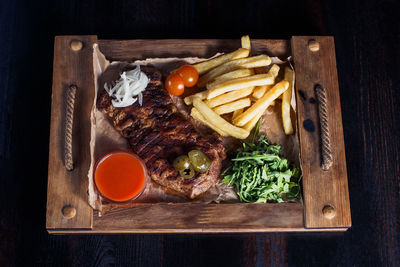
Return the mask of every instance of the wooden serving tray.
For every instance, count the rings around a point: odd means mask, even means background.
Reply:
[[[307,231],[344,231],[351,226],[350,208],[341,112],[334,42],[333,37],[323,36],[310,36],[294,37],[290,40],[252,40],[252,49],[255,55],[262,52],[271,56],[286,57],[292,55],[296,74],[297,123],[300,142],[300,157],[302,172],[303,203],[257,204],[253,203],[213,204],[176,203],[172,204],[148,204],[111,211],[100,217],[89,205],[87,199],[87,177],[90,160],[89,146],[90,134],[90,110],[94,101],[93,44],[98,43],[101,51],[110,60],[128,61],[156,57],[183,57],[194,56],[207,58],[218,52],[231,52],[240,46],[240,40],[195,39],[139,40],[98,40],[96,36],[56,36],[54,50],[53,82],[49,155],[48,185],[46,227],[49,233],[67,234],[71,233],[187,233]],[[73,171],[67,171],[64,160],[64,146],[66,95],[72,84],[76,86],[74,118],[72,131],[74,167]],[[331,165],[327,171],[320,166],[328,159],[320,152],[325,150],[327,140],[330,146],[329,160]],[[324,107],[316,92],[316,88],[324,88],[326,98]],[[326,109],[325,117],[320,117],[321,109]]]

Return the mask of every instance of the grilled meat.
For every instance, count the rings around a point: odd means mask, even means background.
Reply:
[[[225,157],[225,151],[220,137],[216,135],[204,136],[197,132],[193,125],[178,111],[171,98],[163,86],[161,79],[161,73],[153,67],[141,66],[141,70],[149,77],[149,83],[143,94],[143,102],[141,107],[137,102],[130,106],[122,108],[117,108],[112,105],[110,97],[104,89],[97,100],[97,108],[109,118],[115,128],[128,140],[132,150],[144,160],[151,178],[159,184],[184,194],[190,198],[195,198],[208,190],[216,182],[221,170],[222,161]],[[213,161],[207,173],[199,173],[190,179],[185,179],[173,168],[171,163],[177,156],[188,153],[192,148],[202,151]]]

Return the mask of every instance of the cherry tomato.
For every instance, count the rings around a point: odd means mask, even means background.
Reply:
[[[185,86],[188,87],[193,87],[197,83],[199,76],[197,71],[196,68],[190,65],[183,65],[176,71],[182,78]]]
[[[184,91],[184,83],[182,78],[179,74],[175,73],[173,73],[168,76],[165,81],[165,86],[167,90],[170,94],[178,96],[178,95],[182,95]]]

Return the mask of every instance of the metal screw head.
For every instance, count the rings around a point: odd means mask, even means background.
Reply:
[[[73,207],[69,205],[62,207],[62,212],[63,216],[67,219],[70,219],[76,216],[76,209]]]
[[[72,40],[70,44],[71,49],[74,51],[78,51],[82,49],[83,48],[83,44],[82,41],[78,40]]]
[[[312,39],[310,41],[309,39],[308,46],[309,50],[313,52],[315,52],[319,51],[320,47],[319,41],[318,43],[316,40]]]
[[[323,214],[326,219],[331,219],[335,217],[336,213],[335,209],[331,206],[330,205],[326,205],[322,210]]]

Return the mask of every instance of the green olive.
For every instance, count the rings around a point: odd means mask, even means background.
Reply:
[[[179,156],[174,160],[173,165],[174,169],[179,172],[180,171],[187,169],[190,167],[190,162],[189,157],[185,155],[180,155],[182,156]]]
[[[206,155],[202,152],[198,150],[191,150],[188,154],[190,162],[195,171],[200,172],[206,172],[209,168],[211,164],[211,161],[207,155]]]
[[[184,177],[182,178],[188,179],[193,178],[195,174],[195,170],[190,166],[189,168],[179,171],[180,176]]]

